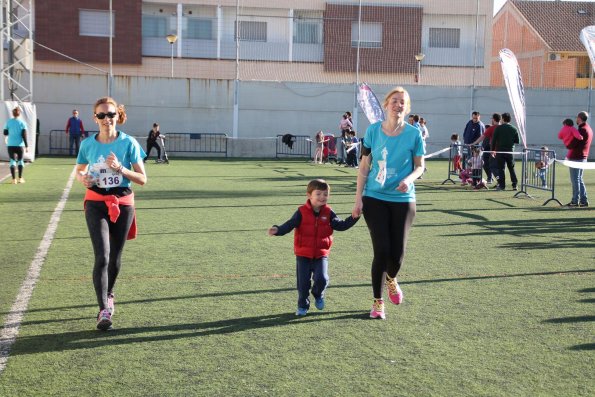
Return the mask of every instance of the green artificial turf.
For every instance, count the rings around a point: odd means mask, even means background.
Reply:
[[[370,279],[371,245],[364,219],[346,232],[336,232],[328,266],[331,279],[325,311],[311,310],[305,318],[296,318],[295,261],[292,236],[267,237],[269,226],[285,222],[304,201],[307,181],[322,176],[331,184],[330,206],[343,218],[351,212],[357,169],[292,160],[172,160],[170,165],[147,164],[148,185],[135,188],[139,237],[127,243],[117,287],[113,332],[95,330],[96,303],[91,278],[93,256],[82,209],[83,186],[74,185],[5,369],[0,375],[0,396],[477,396],[594,395],[595,335],[593,308],[595,301],[595,218],[593,208],[567,209],[552,203],[542,206],[549,194],[531,189],[532,197],[513,198],[514,192],[476,191],[446,182],[446,161],[428,161],[428,172],[417,182],[417,214],[399,279],[406,298],[401,306],[387,305],[387,321],[368,319],[372,296]],[[42,158],[26,169],[26,185],[0,184],[0,218],[2,222],[0,315],[7,315],[72,170],[72,159]],[[566,167],[557,166],[556,197],[565,204],[571,195]],[[595,173],[585,172],[587,186],[595,198]]]

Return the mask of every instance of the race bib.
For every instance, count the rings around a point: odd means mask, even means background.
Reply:
[[[101,188],[112,188],[120,186],[123,179],[123,177],[121,173],[112,169],[105,164],[105,159],[101,156],[98,162],[93,165],[90,170],[90,173],[94,179],[96,185]]]

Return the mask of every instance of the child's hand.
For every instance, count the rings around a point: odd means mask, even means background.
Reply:
[[[278,232],[278,228],[274,226],[268,229],[268,235],[270,236],[274,236]]]

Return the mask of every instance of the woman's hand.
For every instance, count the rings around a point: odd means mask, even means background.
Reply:
[[[79,171],[77,175],[77,179],[87,188],[89,188],[96,184],[95,183],[94,178],[88,173],[83,171]]]
[[[401,181],[396,189],[397,190],[403,193],[406,193],[409,189],[410,183],[405,180],[407,179],[405,179]]]
[[[122,165],[119,161],[116,155],[112,152],[111,151],[106,160],[106,163],[112,170],[116,171],[120,171]]]
[[[362,213],[363,207],[363,202],[361,197],[356,197],[353,209],[352,210],[352,214],[351,212],[352,217],[356,219],[360,217]]]

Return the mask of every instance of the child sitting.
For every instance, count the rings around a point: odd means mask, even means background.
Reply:
[[[296,269],[298,296],[297,316],[306,316],[310,306],[310,288],[315,300],[315,307],[319,310],[323,310],[325,305],[325,292],[329,282],[328,267],[328,257],[333,240],[333,230],[343,231],[352,227],[360,219],[350,216],[345,220],[341,220],[327,204],[330,191],[330,187],[323,179],[316,179],[309,182],[307,189],[307,200],[305,204],[299,207],[290,220],[279,226],[275,225],[268,229],[269,236],[283,236],[295,228],[294,239],[294,252],[296,256]]]
[[[568,118],[563,121],[563,125],[561,129],[558,134],[558,139],[561,139],[566,147],[570,144],[573,138],[582,142],[583,138],[579,132],[574,126],[574,121]]]

